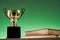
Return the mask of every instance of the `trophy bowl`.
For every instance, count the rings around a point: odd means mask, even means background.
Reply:
[[[6,16],[11,20],[13,28],[14,27],[16,26],[16,21],[20,18],[21,18],[25,10],[26,9],[22,8],[19,10],[7,10],[5,7],[3,10]]]

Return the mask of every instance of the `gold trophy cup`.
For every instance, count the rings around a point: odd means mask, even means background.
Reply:
[[[22,8],[19,10],[8,10],[5,8],[3,9],[6,16],[10,19],[12,23],[12,27],[15,27],[16,26],[16,22],[20,17],[21,19],[21,17],[23,14],[25,10],[26,9]]]
[[[7,10],[5,7],[3,10],[5,14],[9,19],[10,21],[11,19],[12,25],[8,27],[7,28],[7,38],[20,38],[21,36],[21,30],[20,32],[21,27],[16,26],[16,21],[20,18],[21,18],[25,10],[26,9],[22,8],[19,10]]]

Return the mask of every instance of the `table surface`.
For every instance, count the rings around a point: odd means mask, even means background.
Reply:
[[[20,40],[60,40],[60,38],[29,38],[31,39],[27,38],[28,39],[23,38]],[[0,39],[1,40],[8,40],[6,39]]]

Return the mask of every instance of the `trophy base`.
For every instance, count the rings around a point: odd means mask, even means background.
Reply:
[[[20,38],[21,36],[21,28],[19,27],[9,27],[11,26],[7,27],[7,38]]]

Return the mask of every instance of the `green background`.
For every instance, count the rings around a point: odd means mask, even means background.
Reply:
[[[60,29],[60,0],[0,0],[0,38],[6,38],[7,36],[7,28],[10,24],[11,26],[11,24],[10,20],[6,17],[3,11],[3,8],[12,9],[16,9],[16,10],[21,8],[25,8],[25,12],[23,16],[17,21],[17,25],[21,27],[21,33],[22,35],[20,36],[25,36],[25,31],[35,30],[47,28],[58,29]]]

